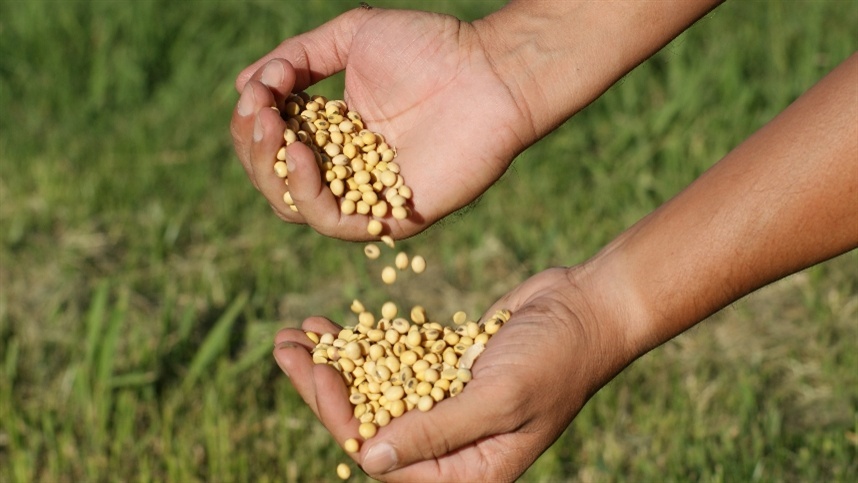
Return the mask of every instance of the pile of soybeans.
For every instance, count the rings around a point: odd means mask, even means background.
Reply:
[[[400,167],[394,160],[397,151],[386,143],[384,136],[364,128],[363,120],[357,112],[349,110],[343,100],[329,100],[322,96],[311,96],[303,92],[291,93],[286,101],[285,110],[281,115],[287,125],[284,134],[284,145],[276,155],[275,172],[287,185],[283,201],[294,211],[298,211],[288,190],[288,168],[286,162],[286,146],[300,141],[311,149],[325,181],[333,194],[340,199],[340,211],[346,215],[356,214],[372,216],[366,230],[373,236],[381,235],[383,227],[379,220],[390,214],[396,220],[404,220],[411,214],[408,205],[413,193],[400,174]]]
[[[351,310],[357,317],[357,324],[345,326],[337,334],[304,332],[315,345],[312,353],[313,363],[330,365],[340,373],[349,391],[355,417],[360,422],[358,432],[362,441],[372,438],[380,428],[411,410],[428,411],[443,400],[460,394],[472,377],[471,368],[492,337],[512,315],[507,309],[499,310],[482,324],[468,318],[464,311],[457,311],[446,321],[432,320],[421,305],[412,306],[406,316],[393,301],[384,302],[377,317],[358,300],[353,300]],[[324,179],[334,196],[338,197],[342,214],[370,215],[367,232],[379,238],[388,248],[395,249],[395,241],[388,235],[381,235],[383,226],[380,220],[389,215],[398,220],[406,219],[411,213],[409,203],[412,193],[400,173],[399,165],[394,161],[396,150],[388,145],[382,135],[365,129],[360,114],[348,110],[345,102],[299,92],[289,96],[282,115],[287,125],[284,135],[285,145],[279,150],[273,170],[288,185],[284,200],[291,210],[298,211],[289,194],[285,147],[294,142],[302,142],[311,148]],[[409,269],[417,275],[426,270],[426,260],[420,255],[410,257],[401,250],[381,272],[382,281],[389,285],[396,281],[397,273]],[[382,256],[378,244],[370,243],[364,247],[365,256],[374,260]],[[361,443],[356,437],[344,442],[344,449],[350,453],[359,452]],[[340,478],[347,479],[352,472],[347,464],[339,464],[336,471]]]

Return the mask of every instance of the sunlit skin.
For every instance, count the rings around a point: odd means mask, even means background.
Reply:
[[[485,311],[508,308],[514,315],[494,337],[473,368],[473,379],[458,397],[440,402],[427,413],[409,412],[381,429],[352,456],[370,476],[388,481],[513,481],[562,433],[592,395],[637,358],[757,288],[858,246],[858,122],[858,56],[852,56],[784,111],[672,199],[626,231],[594,257],[579,266],[551,269],[534,275]],[[388,225],[395,237],[409,236],[476,198],[504,172],[515,155],[560,124],[719,2],[549,2],[516,0],[484,20],[470,24],[429,13],[355,9],[311,32],[288,40],[240,74],[236,87],[243,93],[232,122],[236,150],[250,178],[284,220],[309,224],[322,234],[347,239],[365,239],[366,219],[341,217],[333,197],[324,187],[307,148],[298,144],[290,146],[290,185],[301,216],[281,211],[282,182],[272,173],[271,160],[281,142],[282,122],[272,109],[290,89],[301,89],[346,67],[346,100],[398,148],[404,177],[413,189],[416,218]],[[275,359],[303,398],[340,445],[358,434],[346,388],[334,368],[313,364],[308,351],[314,345],[300,329],[285,329],[276,335]],[[302,329],[322,333],[340,329],[325,318],[309,318]],[[264,65],[282,66],[283,77],[262,83]],[[261,127],[262,136],[253,142],[254,123]]]
[[[309,148],[298,143],[288,146],[290,191],[299,213],[292,212],[281,200],[285,187],[272,168],[274,157],[283,141],[284,121],[267,106],[282,105],[284,96],[293,90],[309,89],[311,83],[345,69],[345,100],[351,109],[361,113],[367,127],[382,134],[396,148],[402,176],[414,192],[412,217],[400,222],[391,216],[384,218],[388,233],[399,239],[420,232],[436,220],[471,202],[503,174],[517,153],[536,140],[536,135],[488,59],[473,26],[448,16],[425,13],[354,9],[314,32],[287,40],[265,58],[244,70],[235,85],[242,94],[231,125],[237,153],[249,177],[284,221],[309,224],[320,233],[346,239],[368,239],[366,217],[341,215],[338,202],[322,182]],[[266,67],[281,73],[279,80],[271,81],[262,75]],[[264,134],[258,142],[252,138],[256,122]],[[241,116],[243,102],[250,103],[248,116]]]
[[[858,198],[858,82],[858,55],[853,55],[836,71],[669,202],[629,229],[592,259],[577,267],[551,269],[531,277],[485,312],[508,307],[514,315],[494,337],[473,368],[473,379],[458,397],[444,401],[426,414],[406,414],[382,429],[353,456],[371,476],[387,481],[508,481],[517,478],[561,434],[589,398],[628,364],[736,299],[776,279],[849,250],[858,246],[858,224],[853,201]],[[313,344],[300,329],[285,329],[277,334],[275,357],[300,394],[339,443],[357,433],[346,389],[335,369],[312,363],[308,351]],[[322,317],[306,319],[302,329],[329,333],[340,328]],[[396,463],[392,469],[371,452],[383,443],[395,449]]]
[[[363,117],[367,127],[382,134],[397,151],[402,176],[414,192],[412,217],[401,221],[386,216],[387,232],[398,239],[416,234],[443,217],[475,200],[506,171],[514,157],[596,98],[625,73],[661,47],[718,2],[710,0],[699,2],[665,2],[657,8],[598,7],[598,15],[610,14],[611,26],[590,22],[573,29],[564,18],[585,19],[594,12],[588,2],[560,1],[534,10],[535,2],[512,1],[503,10],[470,24],[450,16],[424,12],[355,8],[310,32],[288,39],[239,74],[235,88],[242,94],[232,117],[231,128],[236,152],[248,176],[283,221],[308,224],[322,234],[349,240],[367,240],[366,217],[342,215],[335,197],[325,188],[309,148],[297,142],[287,148],[291,197],[300,211],[293,212],[281,201],[285,187],[272,168],[277,151],[282,145],[285,124],[271,106],[283,107],[285,96],[291,91],[308,90],[321,79],[346,70],[344,100]],[[601,40],[590,33],[599,28],[626,31],[630,34]],[[572,59],[593,57],[584,72]],[[610,31],[597,31],[600,38]],[[570,62],[557,62],[558,55]]]

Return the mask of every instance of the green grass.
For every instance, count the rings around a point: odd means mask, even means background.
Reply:
[[[342,321],[355,295],[376,304],[386,296],[368,277],[378,268],[367,264],[358,245],[322,238],[306,228],[280,223],[245,178],[231,147],[227,122],[237,97],[232,85],[236,73],[286,37],[316,26],[357,3],[350,1],[63,2],[3,0],[0,4],[0,437],[0,481],[334,481],[333,467],[345,458],[273,363],[269,350],[275,330],[319,313]],[[475,205],[402,245],[425,255],[432,265],[421,281],[421,293],[398,287],[394,296],[448,312],[461,308],[476,313],[530,274],[550,266],[580,262],[690,182],[858,47],[858,6],[849,0],[727,2],[551,135],[522,154],[508,174]],[[791,277],[747,297],[635,363],[595,396],[558,442],[522,477],[526,481],[849,481],[858,478],[858,255],[853,252]],[[503,1],[370,2],[448,12],[470,20],[503,5]],[[335,97],[342,84],[337,77],[314,90]]]

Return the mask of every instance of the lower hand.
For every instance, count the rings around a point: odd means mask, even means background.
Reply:
[[[473,379],[458,396],[444,400],[428,412],[410,411],[385,426],[353,456],[371,477],[393,481],[511,481],[521,475],[561,434],[590,397],[634,358],[613,320],[602,318],[609,312],[601,309],[582,267],[549,269],[531,278],[497,302],[487,313],[503,308],[512,310],[512,318],[492,338],[473,368]],[[300,329],[287,329],[278,334],[275,356],[281,368],[288,373],[297,390],[340,444],[358,434],[346,388],[337,372],[327,365],[314,365],[308,351],[313,345]],[[326,319],[313,318],[306,320],[303,329],[318,332],[335,332],[340,328]]]

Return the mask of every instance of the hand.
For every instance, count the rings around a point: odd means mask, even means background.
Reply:
[[[296,142],[288,148],[289,189],[299,213],[292,212],[282,200],[286,188],[272,168],[286,126],[271,106],[281,106],[289,92],[307,89],[314,83],[345,68],[345,99],[350,108],[361,113],[367,128],[383,134],[396,149],[404,180],[413,189],[413,215],[402,222],[386,216],[387,232],[396,238],[414,235],[446,215],[472,202],[503,174],[515,156],[538,137],[486,54],[478,28],[449,16],[424,12],[375,9],[354,9],[316,29],[288,40],[239,74],[235,87],[243,94],[233,114],[231,126],[236,152],[255,187],[264,195],[277,214],[287,222],[306,223],[324,235],[353,240],[367,240],[366,219],[359,215],[342,216],[335,198],[322,182],[318,168],[308,148]]]
[[[411,411],[393,421],[365,444],[355,458],[372,477],[392,481],[511,481],[521,475],[561,434],[590,397],[634,358],[614,321],[600,318],[599,297],[589,297],[590,289],[584,267],[570,269],[551,269],[535,275],[496,303],[487,313],[503,308],[511,309],[513,316],[491,340],[473,367],[473,379],[457,397],[444,400],[427,412]],[[278,333],[275,356],[281,368],[288,373],[297,390],[340,444],[358,434],[346,387],[334,369],[325,365],[314,365],[307,351],[313,345],[301,330],[291,329]],[[319,332],[337,331],[339,327],[323,318],[305,320],[304,329]]]

